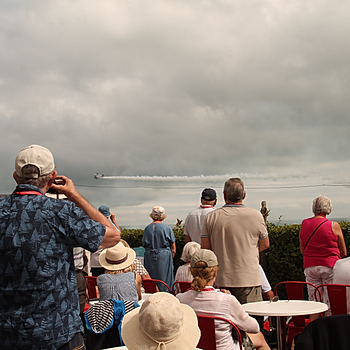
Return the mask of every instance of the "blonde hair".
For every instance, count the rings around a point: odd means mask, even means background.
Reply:
[[[132,264],[127,267],[123,269],[119,270],[107,270],[106,268],[105,273],[107,274],[111,274],[111,275],[123,273],[129,272],[133,272],[134,271],[134,267],[133,264]]]
[[[190,270],[194,278],[191,284],[192,289],[197,290],[195,291],[200,291],[205,288],[208,284],[208,282],[212,280],[214,278],[215,274],[218,269],[218,266],[211,267],[207,267],[207,263],[200,261],[195,264],[195,267],[191,267]]]
[[[123,239],[120,239],[120,241],[125,247],[130,248],[129,244]]]

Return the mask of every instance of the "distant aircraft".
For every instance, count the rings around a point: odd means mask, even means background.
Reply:
[[[104,174],[101,174],[97,173],[95,174],[94,175],[94,179],[98,179],[104,177]]]

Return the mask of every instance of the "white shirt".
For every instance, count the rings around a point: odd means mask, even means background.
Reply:
[[[194,210],[189,213],[186,217],[184,227],[185,225],[184,234],[190,236],[191,240],[198,243],[199,244],[201,244],[201,232],[205,216],[210,212],[214,210],[213,206],[209,205],[201,205],[201,206]]]
[[[263,269],[259,263],[260,274],[262,282],[262,287],[261,285],[262,291],[262,293],[266,293],[271,290],[271,286],[268,280],[267,279],[266,275]]]
[[[333,268],[333,283],[336,284],[350,284],[350,257],[346,258],[337,260]],[[350,288],[347,288],[346,295],[347,293],[347,314],[350,314]]]
[[[192,282],[193,278],[193,277],[190,271],[190,265],[185,264],[185,265],[180,266],[177,271],[174,279],[175,283],[177,281],[185,281]],[[177,293],[181,292],[180,291],[180,289],[178,285],[175,286],[176,292]]]

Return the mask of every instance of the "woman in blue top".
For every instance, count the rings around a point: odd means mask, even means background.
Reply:
[[[99,257],[99,261],[101,265],[105,270],[105,273],[98,276],[97,283],[100,295],[100,300],[106,300],[113,299],[127,301],[132,301],[136,302],[142,298],[141,293],[141,276],[134,272],[134,267],[133,263],[135,259],[136,255],[135,251],[131,248],[125,247],[123,243],[119,242],[118,244],[111,248],[106,249],[102,251]]]
[[[162,222],[166,217],[165,211],[163,207],[157,206],[152,209],[150,216],[154,221],[145,228],[142,243],[145,249],[144,260],[144,265],[153,279],[158,279],[163,281],[171,288],[174,281],[174,274],[173,259],[176,252],[175,237],[172,229]],[[158,285],[159,291],[168,291],[164,285],[160,284]]]

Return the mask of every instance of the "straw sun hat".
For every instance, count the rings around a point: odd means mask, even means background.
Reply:
[[[200,338],[200,331],[198,325],[197,317],[193,309],[189,306],[181,303],[173,295],[164,292],[160,292],[151,295],[147,300],[143,302],[142,306],[126,314],[123,319],[121,332],[123,340],[129,350],[143,350],[148,349],[153,350],[194,350]]]
[[[129,266],[134,262],[136,255],[135,251],[133,249],[125,247],[121,241],[118,244],[110,248],[104,249],[101,253],[99,257],[99,261],[102,267],[108,270],[112,270],[114,271],[121,270]]]

